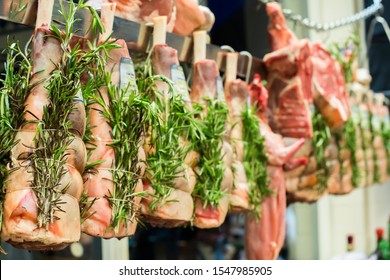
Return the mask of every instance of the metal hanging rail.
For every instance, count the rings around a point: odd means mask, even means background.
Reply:
[[[355,14],[332,22],[326,23],[319,23],[311,20],[311,19],[303,17],[303,16],[295,13],[289,9],[283,9],[283,12],[286,18],[307,28],[315,30],[320,32],[327,31],[335,29],[358,22],[367,18],[371,16],[378,15],[383,9],[382,0],[374,0],[372,5]],[[275,2],[276,1],[264,0],[258,0],[263,4],[271,2]]]
[[[113,37],[124,39],[128,44],[130,50],[138,52],[146,52],[152,37],[153,26],[144,25],[117,17],[115,17],[113,29]],[[14,11],[11,11],[10,7],[4,7],[5,0],[0,0],[0,19],[22,25],[29,26],[34,26],[37,8],[37,0],[30,0],[27,5],[18,6],[14,7]],[[171,33],[167,33],[167,44],[172,47],[178,50],[179,60],[182,62],[191,64],[193,59],[192,54],[192,38],[178,35]],[[212,44],[207,44],[207,58],[220,62],[219,64],[221,72],[225,72],[225,55],[226,51],[217,46]],[[86,34],[86,27],[90,21],[88,13],[79,13],[77,17],[79,21],[75,23],[75,29],[79,30],[78,35],[83,36]],[[243,78],[246,78],[248,66],[248,58],[244,55],[239,55],[237,75]],[[260,58],[253,57],[251,71],[251,75],[257,73],[264,74],[264,67]],[[61,29],[61,21],[62,17],[59,12],[60,8],[59,1],[56,1],[53,10],[53,23],[58,25]]]

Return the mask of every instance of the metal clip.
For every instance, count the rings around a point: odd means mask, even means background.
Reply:
[[[247,51],[242,51],[241,50],[240,55],[246,56],[248,59],[246,72],[245,79],[246,83],[249,83],[250,78],[251,74],[252,67],[253,61],[253,56]]]

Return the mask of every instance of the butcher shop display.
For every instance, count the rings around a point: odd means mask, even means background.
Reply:
[[[346,195],[358,189],[388,182],[390,175],[390,123],[388,103],[385,94],[370,91],[371,75],[358,65],[359,41],[356,36],[349,36],[344,43],[334,43],[329,46],[299,38],[289,29],[281,5],[271,1],[265,5],[270,52],[261,59],[223,47],[210,44],[208,34],[215,21],[214,14],[197,0],[95,0],[71,2],[61,0],[7,1],[1,3],[0,12],[8,15],[10,21],[32,26],[30,39],[25,46],[10,36],[0,59],[4,58],[4,70],[0,76],[0,241],[19,249],[55,254],[67,247],[74,252],[85,240],[115,239],[103,242],[104,251],[119,238],[131,247],[153,243],[155,239],[177,239],[177,248],[189,248],[199,255],[201,250],[192,245],[212,242],[215,258],[229,257],[253,260],[276,260],[281,254],[286,235],[286,209],[292,202],[314,203],[326,195]],[[233,240],[241,251],[233,256],[228,243]],[[136,22],[129,31],[122,30],[126,20]],[[145,48],[141,50],[134,39],[144,38]],[[6,254],[5,250],[0,245],[0,253]]]
[[[14,145],[10,152],[8,165],[11,171],[6,179],[5,190],[3,222],[1,235],[3,240],[18,248],[33,250],[50,250],[61,249],[80,239],[80,221],[79,200],[81,196],[83,181],[81,175],[83,171],[86,153],[82,138],[84,133],[85,119],[84,105],[79,96],[82,86],[78,78],[87,68],[87,64],[97,54],[92,52],[82,52],[79,45],[69,48],[73,35],[73,22],[76,11],[87,8],[83,5],[70,4],[68,10],[63,13],[66,33],[61,31],[53,25],[50,25],[53,2],[43,4],[39,2],[37,22],[33,40],[31,54],[21,55],[24,60],[31,58],[31,62],[21,62],[22,69],[17,75],[26,75],[19,80],[25,83],[15,97],[23,98],[22,93],[27,95],[23,103],[19,104],[18,110],[23,110],[22,118],[10,125],[19,125],[14,136]],[[93,9],[87,9],[95,14]]]

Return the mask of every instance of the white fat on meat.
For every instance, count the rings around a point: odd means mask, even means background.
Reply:
[[[196,183],[196,177],[192,168],[196,163],[198,155],[194,152],[190,151],[183,160],[183,165],[178,168],[178,173],[176,177],[173,181],[173,187],[170,196],[163,201],[157,203],[156,209],[152,208],[153,195],[155,191],[149,183],[145,181],[144,189],[147,193],[146,197],[141,200],[141,212],[143,221],[147,222],[154,226],[167,227],[176,227],[190,223],[193,213],[194,206],[191,195]],[[171,65],[179,66],[179,62],[176,50],[164,44],[160,45],[155,45],[152,51],[152,65],[154,74],[164,76],[171,79]],[[155,98],[169,98],[169,87],[165,81],[156,81],[156,88],[163,96],[155,96]],[[147,156],[158,151],[148,143]],[[188,147],[188,142],[181,136],[180,143],[183,148]],[[153,181],[153,174],[147,171],[148,180]],[[186,104],[191,108],[190,104]],[[151,141],[147,139],[146,142]],[[171,203],[167,201],[172,200]]]
[[[90,235],[105,238],[119,238],[133,235],[136,229],[137,223],[135,216],[129,217],[126,222],[120,221],[116,232],[112,227],[112,210],[107,197],[110,197],[114,190],[115,184],[113,177],[112,169],[115,168],[115,153],[114,148],[109,145],[113,142],[111,128],[107,119],[100,113],[103,109],[100,104],[95,103],[90,106],[88,122],[91,127],[92,135],[91,151],[89,162],[100,160],[104,161],[96,166],[96,173],[84,173],[84,190],[88,195],[88,201],[94,202],[84,216],[88,218],[82,224],[82,231]],[[119,85],[120,79],[120,61],[122,57],[128,58],[130,57],[125,40],[117,40],[116,44],[120,44],[121,48],[112,49],[109,54],[109,58],[105,70],[111,73],[111,83],[114,85]],[[106,87],[102,87],[99,91],[106,104],[109,105],[110,102]],[[133,213],[137,213],[141,199],[136,195],[133,200],[134,205]],[[139,147],[138,154],[138,159],[140,163],[146,159],[142,147]],[[135,190],[136,193],[143,190],[142,180],[138,180]],[[144,165],[140,164],[141,171],[144,172]]]
[[[231,168],[234,158],[233,150],[230,144],[225,140],[222,144],[221,142],[222,148],[223,159],[225,166],[225,171],[221,185],[221,189],[225,191],[225,194],[220,201],[219,205],[214,207],[210,204],[204,205],[200,198],[194,197],[195,210],[194,214],[193,225],[199,228],[213,228],[218,227],[225,221],[229,206],[229,198],[233,185],[233,173]],[[219,76],[219,71],[215,61],[206,59],[199,61],[194,64],[194,75],[190,98],[193,104],[200,104],[204,106],[208,103],[204,100],[208,99],[213,100],[216,98],[222,98],[217,93],[217,80]],[[208,114],[206,109],[203,112],[204,115]]]

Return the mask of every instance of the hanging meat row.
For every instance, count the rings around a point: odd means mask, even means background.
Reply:
[[[267,5],[270,21],[269,31],[274,51],[263,58],[268,71],[266,88],[257,74],[250,85],[237,77],[237,53],[226,54],[226,69],[224,86],[216,61],[206,59],[206,31],[194,32],[194,58],[192,88],[188,87],[183,69],[180,65],[176,50],[165,44],[165,35],[170,22],[168,17],[154,17],[153,45],[145,60],[133,62],[124,40],[111,38],[115,5],[104,2],[101,6],[101,21],[91,6],[71,4],[64,14],[65,32],[51,26],[51,5],[39,6],[31,52],[23,53],[15,43],[9,45],[6,70],[1,91],[0,164],[1,204],[1,239],[16,247],[32,250],[56,250],[78,241],[82,232],[102,238],[120,238],[134,235],[139,221],[159,227],[175,227],[191,225],[200,228],[215,228],[221,225],[229,212],[246,214],[245,237],[246,251],[248,259],[276,259],[283,244],[285,232],[285,211],[287,203],[297,201],[313,202],[326,193],[345,194],[355,187],[385,180],[389,167],[389,129],[388,114],[382,100],[360,102],[369,93],[355,85],[352,98],[348,99],[346,84],[340,64],[320,45],[297,39],[287,28],[279,5],[274,3]],[[73,22],[76,12],[82,9],[89,11],[93,19],[87,39],[74,35]]]

